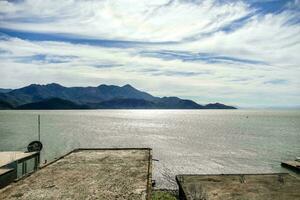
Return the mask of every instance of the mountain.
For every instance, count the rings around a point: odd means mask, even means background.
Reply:
[[[177,97],[162,97],[164,98],[160,98],[155,101],[154,101],[157,105],[158,108],[169,109],[178,109],[176,108],[185,109],[202,109],[203,107],[203,106],[196,103],[194,101],[181,99]]]
[[[91,104],[109,100],[116,98],[130,98],[150,100],[154,100],[156,98],[151,95],[147,93],[138,90],[129,85],[124,85],[123,87],[106,85],[100,85],[97,87],[65,87],[55,83],[51,83],[53,84],[41,85],[33,84],[26,87],[20,88],[4,94],[0,94],[0,99],[1,99],[7,102],[12,102],[13,106],[18,106],[24,104],[40,101],[46,99],[54,98],[58,98],[68,100],[78,104]]]
[[[193,101],[189,100],[181,99],[177,97],[164,97],[162,98],[153,96],[145,92],[136,89],[128,84],[123,86],[105,85],[100,85],[97,87],[65,87],[55,83],[45,85],[31,84],[31,85],[4,93],[0,93],[0,102],[3,102],[1,109],[7,109],[11,108],[22,109],[143,109],[219,109],[236,109],[233,107],[227,106],[223,104],[215,103],[217,104],[200,105]]]
[[[154,102],[149,101],[142,99],[111,99],[113,100],[104,101],[94,106],[94,108],[103,109],[152,109],[156,108],[156,106]]]
[[[211,103],[204,106],[205,109],[236,109],[236,108],[232,106],[228,106],[220,103]]]
[[[0,100],[0,110],[13,109],[13,107],[10,103]]]
[[[97,108],[101,108],[120,109],[133,109],[131,108],[138,109],[200,109],[204,107],[190,100],[184,100],[177,97],[164,97],[162,98],[158,98],[153,101],[149,101],[144,99],[114,99],[106,101],[104,101],[94,106]]]
[[[0,88],[0,93],[6,93],[12,91],[12,89],[6,89]]]
[[[25,104],[17,107],[16,109],[29,110],[34,110],[51,109],[58,109],[56,110],[65,109],[87,109],[90,107],[83,105],[79,105],[74,103],[70,101],[57,98],[50,98],[52,99],[47,99],[42,101],[31,103]]]

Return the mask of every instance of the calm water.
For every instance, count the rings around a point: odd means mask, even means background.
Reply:
[[[42,159],[50,160],[60,156],[75,148],[84,147],[153,147],[154,158],[160,161],[154,161],[154,177],[159,187],[172,187],[172,178],[175,174],[184,173],[256,173],[279,172],[285,171],[280,165],[280,161],[292,159],[300,155],[300,111],[226,110],[82,110],[78,111],[0,111],[0,150],[24,150],[29,142],[37,139],[37,115],[41,114],[41,137],[44,147],[42,154]]]

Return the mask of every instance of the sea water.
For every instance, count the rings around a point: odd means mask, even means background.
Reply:
[[[1,111],[0,112],[0,151],[13,151],[17,150],[24,151],[30,142],[38,139],[38,129],[37,116],[41,115],[41,140],[44,146],[41,155],[42,162],[55,159],[76,148],[136,147],[149,147],[153,149],[153,175],[159,188],[175,188],[174,180],[175,174],[209,174],[232,173],[256,173],[287,172],[279,165],[282,160],[291,160],[300,155],[300,110],[294,110],[92,110],[28,111]]]

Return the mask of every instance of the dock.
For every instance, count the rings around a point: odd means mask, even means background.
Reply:
[[[285,161],[281,163],[281,166],[288,168],[298,173],[300,173],[300,162],[299,160],[295,160],[293,161]]]
[[[9,185],[0,190],[0,200],[13,199],[23,199],[27,200],[38,199],[94,199],[109,200],[114,199],[123,200],[127,199],[136,200],[150,200],[151,190],[152,158],[151,149],[147,148],[137,149],[77,149],[54,161],[44,166],[34,173],[27,177]]]
[[[237,200],[243,199],[252,200],[291,200],[300,199],[300,180],[288,174],[282,173],[276,174],[238,174],[216,175],[180,175],[176,176],[176,180],[179,186],[179,194],[180,200],[192,200],[196,199],[205,200],[222,200],[226,199]]]

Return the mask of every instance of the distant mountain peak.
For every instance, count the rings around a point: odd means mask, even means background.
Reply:
[[[47,86],[54,87],[63,87],[63,86],[57,83],[51,83],[47,84],[30,84],[30,85],[25,87],[25,88],[28,87],[49,87]]]
[[[101,84],[96,87],[105,87],[109,86],[105,84]]]
[[[136,89],[134,87],[129,84],[127,84],[121,87],[125,88],[129,88]]]
[[[63,87],[63,86],[57,83],[51,83],[49,84],[44,85],[46,86],[59,87]]]
[[[128,84],[124,85],[120,87],[121,86],[109,85],[105,84],[101,84],[97,87],[99,88],[114,87],[120,88],[124,88],[137,89],[132,86],[133,85]]]
[[[39,84],[31,84],[28,86],[24,86],[27,87],[37,87],[42,85]]]

